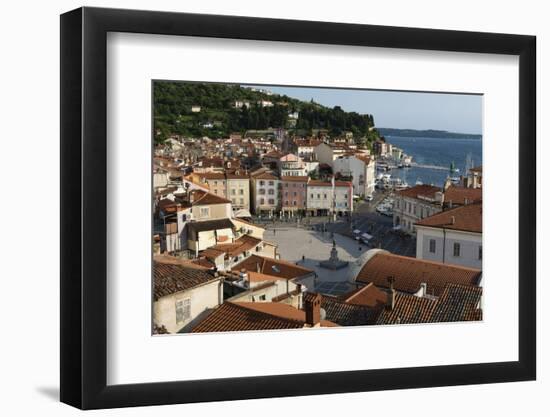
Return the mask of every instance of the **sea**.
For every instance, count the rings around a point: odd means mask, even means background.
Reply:
[[[410,186],[414,186],[417,181],[442,187],[448,176],[457,177],[466,173],[468,168],[482,165],[482,139],[464,139],[412,137],[386,136],[386,141],[402,149],[407,155],[412,156],[413,165],[409,168],[395,169],[391,170],[392,177],[398,177],[407,182]],[[460,171],[450,174],[451,164]]]

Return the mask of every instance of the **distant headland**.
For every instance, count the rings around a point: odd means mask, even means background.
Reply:
[[[377,128],[379,133],[384,136],[416,137],[438,138],[461,139],[471,139],[478,140],[482,138],[482,134],[474,134],[451,132],[446,131],[442,130],[435,130],[431,129],[425,130],[405,129],[384,128]]]

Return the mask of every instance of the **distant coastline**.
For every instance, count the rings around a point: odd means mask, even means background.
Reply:
[[[431,129],[425,130],[405,129],[384,128],[377,128],[378,132],[383,136],[417,137],[436,138],[463,139],[467,139],[478,140],[482,138],[482,134],[474,134],[451,132],[446,131],[442,130],[435,130]]]

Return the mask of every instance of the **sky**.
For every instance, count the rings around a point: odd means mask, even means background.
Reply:
[[[364,114],[373,114],[376,127],[384,128],[417,129],[421,130],[428,129],[445,130],[449,132],[482,134],[482,95],[476,95],[431,93],[371,90],[354,90],[323,88],[284,87],[266,86],[255,86],[280,94],[285,94],[291,97],[308,101],[312,99],[316,102],[329,107],[339,106],[346,111],[353,111]]]

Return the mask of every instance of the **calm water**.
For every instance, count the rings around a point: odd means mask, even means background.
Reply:
[[[391,175],[407,181],[412,187],[417,180],[421,181],[425,184],[433,184],[438,186],[442,186],[449,173],[450,164],[452,163],[461,171],[453,174],[453,176],[458,176],[464,174],[466,163],[469,156],[474,166],[482,165],[482,140],[462,139],[434,138],[386,136],[387,142],[402,149],[408,155],[412,156],[414,162],[423,165],[438,166],[446,169],[436,169],[417,167],[398,169],[391,170]]]

